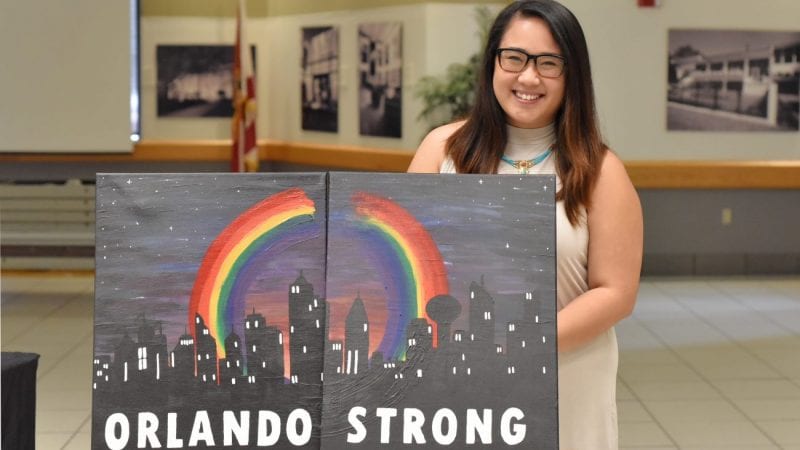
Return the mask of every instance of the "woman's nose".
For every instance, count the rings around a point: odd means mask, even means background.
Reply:
[[[532,59],[518,75],[519,81],[523,82],[527,82],[537,84],[541,81],[540,75],[536,69],[535,63]]]

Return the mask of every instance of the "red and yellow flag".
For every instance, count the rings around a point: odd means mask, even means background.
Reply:
[[[239,0],[237,11],[237,20],[233,74],[233,111],[232,136],[233,144],[231,164],[231,170],[237,172],[253,172],[258,171],[259,161],[259,153],[256,141],[256,105],[255,76],[253,60],[246,38],[246,19],[245,0]]]

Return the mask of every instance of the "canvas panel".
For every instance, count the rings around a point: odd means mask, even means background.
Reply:
[[[97,178],[97,225],[95,335],[93,382],[93,449],[209,447],[248,448],[269,444],[282,449],[301,442],[305,448],[317,448],[320,417],[322,325],[290,308],[290,304],[313,308],[309,314],[325,318],[319,293],[325,290],[326,174],[100,174]],[[295,333],[303,334],[306,341],[290,338]]]
[[[553,176],[513,176],[332,173],[330,177],[327,286],[328,338],[326,342],[322,448],[428,448],[477,446],[558,449],[555,270],[555,209]]]

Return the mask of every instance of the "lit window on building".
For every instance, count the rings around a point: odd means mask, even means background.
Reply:
[[[467,375],[471,375],[471,368],[467,368],[466,371]]]
[[[294,332],[294,326],[292,325],[290,325],[290,334],[293,334]]]
[[[302,351],[304,354],[307,353],[307,347],[305,345],[302,347]]]
[[[257,328],[259,327],[259,323],[257,319],[255,322],[254,320],[254,327]]]
[[[417,369],[417,377],[420,378],[424,375],[423,374],[422,369]]]
[[[542,368],[542,373],[545,374],[546,374],[546,368],[544,365]]]
[[[147,348],[145,347],[140,347],[137,349],[138,359],[138,368],[141,372],[141,370],[146,370],[147,368]]]
[[[234,347],[237,348],[238,348],[238,341],[234,341]]]
[[[318,330],[320,328],[320,324],[319,319],[316,319],[315,321],[315,325]]]
[[[475,294],[474,291],[470,291],[470,299],[474,299],[475,298]]]
[[[511,332],[515,331],[515,324],[513,323],[509,323],[508,326],[508,331]]]

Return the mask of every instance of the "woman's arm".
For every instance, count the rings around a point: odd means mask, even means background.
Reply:
[[[453,132],[461,126],[464,122],[455,122],[437,128],[433,130],[424,138],[416,152],[407,172],[412,173],[439,173],[442,164],[445,158],[445,145],[447,140]]]
[[[643,248],[643,223],[641,207],[638,196],[619,158],[609,151],[604,158],[600,173],[591,197],[591,205],[587,211],[589,236],[588,253],[588,291],[572,301],[558,313],[557,323],[558,331],[558,351],[570,351],[590,341],[632,313],[638,290]]]

